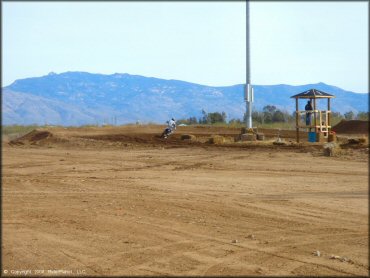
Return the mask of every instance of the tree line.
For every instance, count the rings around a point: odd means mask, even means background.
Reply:
[[[295,111],[292,113],[278,109],[275,105],[267,105],[260,111],[252,111],[252,118],[253,122],[263,125],[263,124],[280,123],[294,123],[296,118]],[[197,124],[214,124],[219,123],[228,124],[242,124],[246,122],[247,113],[244,113],[243,119],[233,118],[227,121],[227,116],[225,112],[210,112],[208,113],[204,110],[202,110],[202,116],[199,118],[193,116],[186,119],[179,119],[177,122],[180,124],[192,125]],[[332,110],[331,117],[333,125],[341,120],[369,120],[369,112],[358,112],[357,114],[352,111],[349,111],[342,114],[339,112],[333,112]]]

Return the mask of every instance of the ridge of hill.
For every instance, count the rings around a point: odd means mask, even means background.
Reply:
[[[235,118],[242,118],[245,111],[244,92],[244,84],[239,84],[231,86],[217,87],[208,86],[177,80],[171,80],[135,75],[117,73],[109,75],[80,72],[65,72],[60,74],[50,73],[46,76],[20,79],[2,89],[3,106],[2,119],[3,124],[44,124],[67,125],[100,124],[104,123],[119,124],[131,123],[136,121],[145,122],[163,123],[171,117],[178,119],[194,116],[199,118],[203,109],[207,112],[226,112],[228,120]],[[255,98],[254,109],[260,110],[267,105],[274,105],[279,109],[291,112],[296,108],[294,102],[290,97],[295,94],[314,88],[333,94],[336,98],[332,100],[332,110],[344,113],[350,111],[356,112],[363,111],[368,111],[368,94],[360,94],[344,90],[340,88],[322,83],[295,86],[282,84],[278,85],[254,85]],[[300,105],[304,106],[303,100]]]

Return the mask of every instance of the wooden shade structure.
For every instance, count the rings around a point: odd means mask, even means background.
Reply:
[[[311,89],[290,97],[295,98],[296,106],[296,139],[299,143],[299,129],[307,129],[309,130],[314,129],[317,134],[321,133],[324,137],[328,137],[331,127],[331,114],[330,99],[335,97],[335,96],[319,90],[315,89]],[[309,99],[313,105],[313,110],[305,111],[299,111],[299,99]],[[300,124],[300,115],[303,114],[310,117],[311,113],[313,116],[313,125],[311,120],[309,125],[304,125]],[[317,110],[317,99],[327,99],[327,110]]]

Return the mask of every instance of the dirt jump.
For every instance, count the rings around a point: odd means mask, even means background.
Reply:
[[[347,120],[343,120],[333,127],[333,131],[340,134],[368,134],[369,132],[369,121],[353,120],[345,121]]]
[[[369,272],[368,156],[369,152],[367,132],[356,130],[355,134],[364,139],[350,145],[348,137],[340,139],[341,125],[337,128],[339,152],[332,156],[325,155],[323,143],[295,143],[295,131],[259,130],[265,134],[265,141],[241,142],[236,141],[240,128],[181,126],[166,139],[160,137],[164,126],[128,126],[117,127],[57,128],[40,129],[8,142],[2,142],[2,275],[25,276],[25,271],[34,276],[132,276],[136,275],[159,276],[325,276],[367,276]],[[274,144],[278,136],[283,139],[284,144]]]

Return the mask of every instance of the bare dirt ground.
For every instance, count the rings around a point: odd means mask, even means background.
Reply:
[[[368,184],[368,146],[347,147],[336,157],[323,156],[322,144],[293,143],[294,132],[282,131],[282,136],[290,143],[285,146],[276,146],[271,143],[277,131],[264,130],[267,140],[263,142],[233,143],[233,137],[240,131],[236,129],[180,127],[174,135],[167,140],[158,138],[163,126],[128,126],[116,128],[53,128],[32,133],[11,144],[2,142],[2,272],[11,276],[22,275],[20,271],[30,270],[33,276],[36,270],[44,270],[44,275],[52,275],[52,270],[64,275],[181,275],[257,275],[266,276],[369,275]],[[220,134],[226,137],[226,143],[220,146],[205,143],[211,134]],[[197,141],[181,141],[180,134],[195,134]]]

